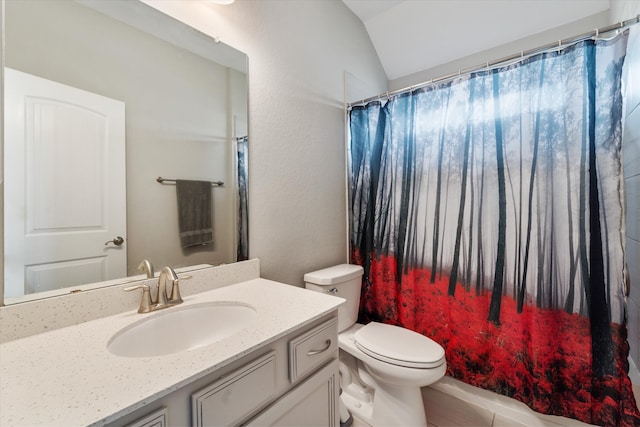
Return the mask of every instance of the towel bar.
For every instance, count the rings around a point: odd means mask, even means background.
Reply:
[[[168,179],[160,177],[159,176],[156,180],[158,183],[166,185],[175,185],[176,181],[176,179]],[[221,181],[209,181],[212,186],[222,187],[225,184]]]

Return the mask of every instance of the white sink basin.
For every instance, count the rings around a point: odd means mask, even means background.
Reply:
[[[183,306],[170,307],[149,316],[124,328],[115,334],[107,343],[108,350],[113,354],[126,357],[150,357],[171,354],[190,350],[209,345],[228,337],[246,327],[257,315],[255,307],[238,302],[213,302]]]

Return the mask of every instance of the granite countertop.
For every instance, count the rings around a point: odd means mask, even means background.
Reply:
[[[263,279],[254,279],[186,297],[182,306],[215,301],[240,301],[256,308],[257,316],[247,328],[214,344],[184,352],[156,357],[127,358],[114,355],[107,350],[107,342],[119,330],[139,320],[166,311],[144,314],[131,311],[0,344],[0,426],[74,426],[101,425],[113,421],[206,375],[314,320],[337,308],[342,299]]]

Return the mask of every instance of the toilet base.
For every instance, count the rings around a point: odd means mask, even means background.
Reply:
[[[341,398],[343,403],[351,415],[356,418],[361,420],[374,427],[389,427],[393,426],[404,427],[408,426],[423,427],[427,427],[426,417],[420,389],[416,389],[414,393],[410,393],[410,397],[405,392],[403,396],[382,396],[383,392],[375,391],[378,395],[373,397],[376,401],[375,414],[373,402],[364,402],[347,393],[342,393]]]
[[[371,403],[362,402],[350,395],[343,393],[340,397],[343,403],[353,418],[361,420],[368,424],[373,426],[373,420],[372,416],[373,412]]]
[[[408,426],[417,427],[427,427],[425,410],[420,387],[396,387],[387,383],[383,388],[360,362],[353,359],[349,360],[349,355],[341,355],[341,385],[342,391],[340,397],[344,405],[353,416],[374,427],[389,427],[393,426],[404,427]],[[349,370],[348,365],[354,368],[354,363],[358,368]]]

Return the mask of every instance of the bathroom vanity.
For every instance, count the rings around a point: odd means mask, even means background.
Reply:
[[[337,309],[342,299],[263,279],[258,278],[184,297],[184,304],[154,313],[139,314],[134,310],[0,344],[0,426],[84,426],[89,425],[132,426],[281,425],[338,425],[338,374]],[[139,323],[141,319],[196,305],[239,303],[255,310],[255,316],[239,330],[216,342],[194,349],[156,356],[126,357],[115,355],[107,347],[113,337]]]

